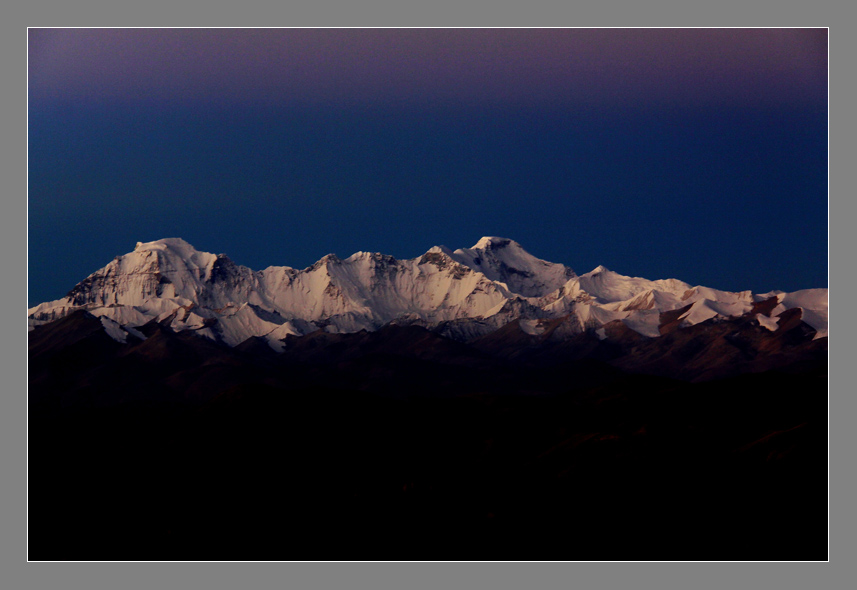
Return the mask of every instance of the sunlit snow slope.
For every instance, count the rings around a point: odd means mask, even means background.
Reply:
[[[259,272],[236,264],[225,255],[200,252],[179,237],[137,244],[133,251],[118,257],[79,283],[62,299],[41,304],[28,310],[30,328],[82,308],[101,318],[109,335],[122,343],[130,336],[143,337],[135,328],[154,320],[177,330],[190,330],[233,346],[253,336],[264,337],[275,350],[282,350],[285,336],[306,334],[321,329],[331,332],[373,331],[390,322],[422,325],[463,341],[485,335],[517,319],[520,330],[537,335],[543,322],[563,317],[566,334],[590,331],[603,336],[603,325],[616,321],[647,337],[661,336],[667,318],[678,327],[696,324],[707,320],[753,314],[761,326],[776,331],[780,313],[798,307],[802,320],[816,330],[816,338],[827,336],[827,288],[785,293],[779,291],[758,295],[747,291],[736,293],[690,285],[676,279],[654,280],[624,276],[602,267],[580,276],[564,265],[537,259],[509,238],[483,237],[471,248],[452,250],[440,245],[417,258],[402,261],[379,253],[358,252],[343,260],[330,253],[308,268],[270,267]]]

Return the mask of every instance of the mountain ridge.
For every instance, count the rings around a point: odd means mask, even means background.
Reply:
[[[302,270],[277,266],[254,272],[221,255],[192,251],[182,242],[145,243],[82,280],[66,298],[31,308],[27,387],[34,557],[48,559],[314,559],[332,554],[345,559],[704,559],[823,559],[827,558],[827,338],[807,321],[826,329],[827,291],[731,293],[670,279],[659,281],[624,276],[601,267],[565,280],[563,266],[545,266],[514,251],[483,260],[503,283],[454,259],[456,251],[439,247],[408,261],[377,253],[357,253],[345,259],[330,255]],[[557,529],[574,533],[557,543]]]
[[[103,319],[111,337],[120,342],[146,323],[156,319],[175,331],[187,330],[234,347],[251,338],[263,338],[273,350],[283,351],[285,337],[305,335],[316,330],[343,333],[377,330],[388,323],[412,324],[440,331],[446,336],[461,341],[483,337],[515,321],[521,330],[539,331],[539,321],[566,318],[566,333],[589,332],[606,338],[605,326],[614,321],[647,338],[659,338],[666,313],[675,328],[748,315],[764,301],[777,300],[753,315],[759,325],[771,331],[777,330],[780,314],[799,307],[802,318],[820,339],[827,335],[827,289],[811,289],[788,293],[777,291],[761,294],[722,291],[673,279],[652,280],[621,275],[601,265],[580,276],[570,267],[535,257],[512,239],[486,235],[471,248],[432,247],[422,256],[403,260],[375,252],[357,252],[344,259],[329,253],[302,271],[288,266],[270,266],[258,272],[233,262],[227,255],[200,252],[182,238],[167,238],[150,242],[137,242],[133,251],[118,257],[74,286],[64,298],[38,305],[27,310],[30,330],[81,308]],[[671,317],[677,309],[685,310],[679,317]]]

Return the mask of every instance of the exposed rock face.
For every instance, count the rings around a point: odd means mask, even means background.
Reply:
[[[112,321],[111,334],[121,342],[134,329],[155,319],[176,331],[189,330],[234,347],[250,338],[263,338],[274,350],[282,350],[286,336],[307,334],[319,329],[338,334],[377,329],[388,324],[423,326],[459,341],[475,340],[516,321],[510,328],[534,336],[548,329],[538,321],[563,319],[549,330],[554,340],[586,332],[602,337],[628,332],[651,339],[706,321],[751,315],[761,327],[774,331],[801,321],[816,339],[827,335],[827,289],[815,289],[786,294],[779,291],[761,295],[720,291],[671,279],[654,281],[620,275],[601,266],[581,276],[565,265],[544,261],[526,252],[519,244],[506,238],[484,237],[471,248],[454,250],[438,245],[416,259],[402,260],[379,253],[359,252],[343,260],[331,253],[304,270],[274,266],[258,272],[236,264],[225,255],[200,252],[181,239],[173,238],[137,244],[134,251],[117,258],[76,285],[63,299],[38,305],[27,312],[31,326],[53,321],[81,308]]]

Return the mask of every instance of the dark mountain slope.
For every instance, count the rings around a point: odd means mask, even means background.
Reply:
[[[625,376],[608,385],[552,396],[474,394],[456,397],[395,399],[361,391],[315,387],[285,390],[265,385],[237,385],[195,408],[135,404],[31,418],[31,559],[359,559],[448,560],[827,559],[826,397],[824,376],[767,373],[693,385],[656,377]]]
[[[494,334],[469,346],[416,326],[388,326],[376,332],[345,334],[316,333],[288,339],[281,355],[251,340],[232,348],[151,322],[140,329],[148,338],[120,344],[106,335],[98,319],[81,312],[30,332],[29,495],[29,559],[40,560],[823,560],[827,559],[827,338],[814,340],[799,317],[791,317],[773,332],[742,320],[704,322],[651,339],[633,337],[620,326],[605,326],[604,337],[586,332],[558,341],[509,329],[507,344]]]

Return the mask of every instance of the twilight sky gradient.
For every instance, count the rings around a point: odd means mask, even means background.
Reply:
[[[418,256],[435,244],[468,248],[485,234],[514,238],[533,254],[586,273],[600,263],[620,273],[655,279],[670,277],[727,290],[791,290],[827,286],[827,29],[30,29],[29,38],[29,305],[61,297],[82,278],[142,241],[181,236],[201,250],[223,253],[256,270],[275,264],[303,268],[330,251],[343,257],[359,250],[381,251],[402,258]]]

